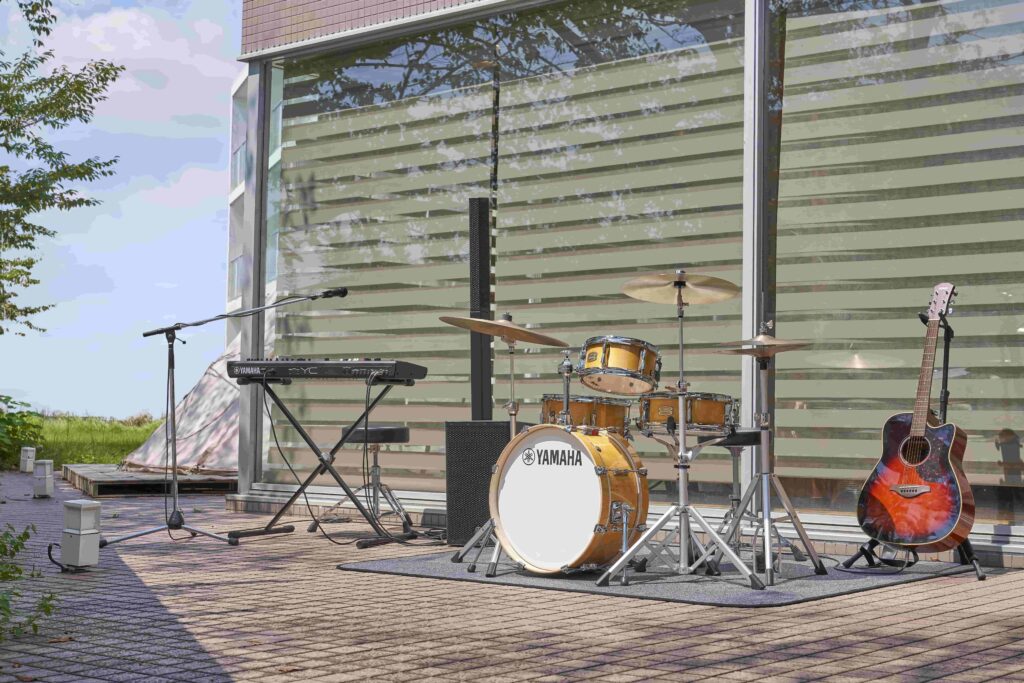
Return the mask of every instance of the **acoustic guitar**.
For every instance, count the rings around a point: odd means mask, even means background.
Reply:
[[[937,341],[941,318],[946,314],[956,292],[952,283],[939,283],[934,289],[927,315],[927,329],[914,409],[913,413],[898,413],[887,420],[882,431],[882,456],[862,488],[857,508],[858,522],[866,534],[879,542],[928,552],[950,550],[966,540],[973,525],[975,509],[973,494],[962,467],[967,438],[963,430],[951,423],[941,424],[930,414],[930,401]]]

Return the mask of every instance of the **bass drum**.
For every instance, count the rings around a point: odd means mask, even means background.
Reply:
[[[623,530],[620,515],[622,504],[628,505],[628,544],[633,545],[645,527],[649,504],[646,471],[632,446],[620,435],[605,430],[595,431],[551,425],[537,425],[516,436],[503,451],[497,462],[491,479],[489,505],[497,537],[510,557],[535,574],[555,574],[567,569],[591,568],[608,563],[621,551]]]

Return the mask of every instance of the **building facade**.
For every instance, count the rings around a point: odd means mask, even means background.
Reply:
[[[1024,535],[1024,472],[1018,435],[1024,430],[1024,164],[1024,27],[1020,0],[889,1],[809,0],[779,6],[735,0],[571,0],[558,2],[365,0],[244,1],[242,58],[250,70],[237,92],[242,103],[238,232],[232,227],[229,267],[239,306],[262,305],[296,294],[347,285],[350,296],[280,309],[241,326],[242,356],[385,357],[427,365],[428,379],[394,393],[376,410],[375,419],[410,424],[412,442],[382,456],[386,479],[407,498],[443,506],[445,421],[471,418],[470,335],[438,321],[440,315],[468,315],[470,291],[468,201],[493,196],[492,310],[579,346],[590,336],[619,335],[647,340],[661,349],[665,379],[678,371],[675,311],[621,295],[621,283],[640,274],[686,268],[744,285],[741,299],[689,308],[684,345],[690,390],[742,398],[741,422],[752,425],[755,382],[751,361],[712,353],[715,344],[751,336],[769,320],[778,337],[812,339],[812,347],[780,356],[773,381],[777,470],[820,538],[858,539],[853,513],[859,488],[880,454],[879,431],[889,414],[911,410],[925,330],[918,319],[936,282],[951,281],[961,293],[953,316],[949,418],[969,433],[966,467],[978,504],[975,544],[1014,551]],[[239,502],[273,502],[314,466],[314,457],[254,389],[242,394]],[[354,382],[295,383],[279,392],[318,442],[329,445],[362,408],[364,387]],[[558,349],[527,347],[516,363],[521,420],[537,422],[540,397],[560,390]],[[731,457],[708,448],[693,467],[695,500],[710,507],[726,505]],[[659,444],[637,436],[657,503],[674,497],[674,462]],[[494,349],[491,412],[500,420],[509,394],[507,361],[500,342]],[[359,480],[362,454],[354,449],[339,454],[342,475]],[[749,14],[757,6],[768,13],[762,23]]]

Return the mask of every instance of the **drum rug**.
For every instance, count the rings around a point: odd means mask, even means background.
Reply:
[[[494,578],[485,578],[486,562],[481,562],[472,574],[468,570],[470,563],[453,563],[451,559],[455,552],[453,548],[447,552],[341,564],[336,567],[341,570],[494,584],[716,606],[741,607],[766,607],[788,605],[968,572],[973,576],[973,567],[946,563],[922,561],[902,571],[889,567],[869,573],[861,564],[848,571],[841,570],[834,559],[823,557],[828,569],[827,575],[815,575],[810,563],[784,562],[774,585],[762,590],[751,590],[748,582],[727,563],[722,563],[722,576],[678,575],[660,568],[642,573],[630,571],[629,585],[623,586],[615,578],[607,588],[594,585],[600,573],[581,573],[545,576],[526,573],[509,564],[500,565]],[[985,568],[986,574],[995,575],[1009,570]],[[481,556],[481,560],[490,556],[489,550]]]

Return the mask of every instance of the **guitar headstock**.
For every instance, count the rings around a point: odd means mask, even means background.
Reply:
[[[928,320],[939,320],[941,316],[945,316],[953,311],[950,307],[954,300],[957,293],[954,285],[950,283],[939,283],[934,288],[927,312],[927,316]]]

